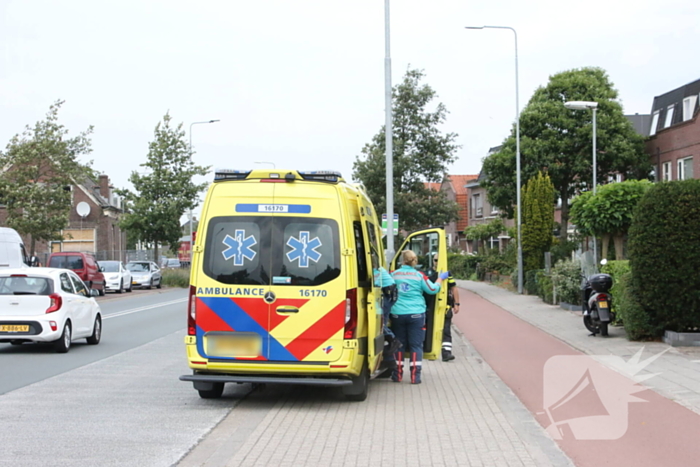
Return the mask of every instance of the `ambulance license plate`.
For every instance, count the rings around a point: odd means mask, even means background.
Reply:
[[[262,348],[262,342],[259,335],[251,334],[246,335],[214,336],[209,337],[208,348],[211,349],[208,353],[213,355],[240,358],[241,357],[256,357],[260,356]]]
[[[606,301],[600,301],[598,304],[600,308],[607,308],[608,306],[608,302]]]
[[[0,332],[29,332],[29,325],[0,325]]]

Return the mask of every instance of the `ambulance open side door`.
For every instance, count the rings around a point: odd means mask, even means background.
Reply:
[[[384,343],[382,303],[382,292],[381,275],[378,268],[384,266],[378,234],[378,229],[376,217],[369,199],[362,194],[358,194],[358,204],[360,208],[362,229],[362,235],[365,240],[366,247],[364,252],[369,267],[366,301],[367,339],[367,348],[368,366],[371,374],[378,370],[383,356]],[[358,251],[358,255],[364,253]]]
[[[417,269],[425,274],[433,283],[437,278],[438,273],[448,271],[447,258],[446,236],[444,230],[436,228],[417,231],[409,234],[397,252],[396,256],[392,259],[391,270],[393,271],[401,267],[401,252],[410,249],[415,253],[418,259]],[[443,281],[440,291],[435,295],[425,295],[427,307],[426,314],[426,335],[424,345],[424,359],[434,360],[440,357],[445,316],[447,309],[447,281]],[[434,260],[437,256],[437,267]]]

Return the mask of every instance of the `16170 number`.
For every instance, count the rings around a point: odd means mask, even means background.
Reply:
[[[327,295],[327,291],[325,290],[301,289],[303,290],[299,290],[300,294],[300,296],[305,297],[326,297]]]

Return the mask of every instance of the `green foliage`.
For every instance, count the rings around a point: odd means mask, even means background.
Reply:
[[[539,172],[536,176],[530,179],[522,189],[522,223],[521,227],[522,237],[523,265],[525,271],[542,269],[544,265],[544,253],[549,250],[553,239],[554,211],[554,205],[555,199],[554,188],[548,175]]]
[[[433,112],[427,110],[428,105],[437,97],[436,93],[428,84],[420,84],[425,75],[421,70],[409,69],[404,77],[403,82],[393,89],[393,168],[394,212],[399,214],[401,228],[410,231],[430,225],[443,225],[457,219],[459,207],[455,202],[448,200],[444,192],[431,190],[425,187],[424,182],[442,181],[449,165],[456,160],[456,151],[459,147],[455,142],[457,133],[442,134],[438,127],[446,121],[447,111],[443,103],[438,103]],[[378,212],[386,212],[386,196],[385,128],[383,127],[362,150],[362,155],[357,157],[353,165],[353,178],[363,183]]]
[[[597,180],[605,180],[609,174],[620,172],[628,179],[647,177],[651,167],[643,146],[643,138],[635,132],[629,120],[625,117],[618,99],[618,93],[613,87],[606,72],[599,68],[583,68],[562,72],[551,76],[547,85],[536,90],[520,117],[521,143],[521,179],[527,180],[535,176],[538,171],[546,170],[551,179],[558,197],[563,200],[561,236],[566,240],[568,223],[568,205],[566,201],[586,188],[590,188],[592,179],[592,119],[590,111],[570,110],[563,106],[566,101],[594,101],[598,103],[597,116]],[[512,217],[516,199],[516,152],[515,127],[510,136],[505,140],[501,151],[485,159],[482,169],[486,179],[481,183],[488,191],[489,201]]]
[[[654,336],[661,336],[665,330],[680,332],[700,326],[700,247],[700,179],[658,183],[650,188],[638,203],[629,232],[629,251],[633,287],[640,303],[649,317]]]
[[[476,267],[481,259],[479,256],[449,253],[448,256],[448,267],[452,276],[457,279],[467,279],[476,272]]]
[[[619,324],[624,323],[624,315],[617,302],[617,297],[620,292],[619,281],[622,276],[630,272],[629,260],[619,260],[617,261],[609,261],[601,267],[601,272],[610,275],[613,280],[613,286],[610,291],[613,298],[611,311],[616,314],[616,320],[615,324]]]
[[[121,227],[129,232],[136,232],[137,239],[147,243],[170,245],[171,250],[176,251],[179,247],[179,239],[182,235],[180,228],[180,219],[186,211],[195,207],[198,201],[198,195],[208,184],[193,184],[192,176],[207,174],[208,167],[198,166],[193,163],[191,149],[185,139],[185,133],[180,123],[177,127],[171,127],[171,116],[166,112],[162,122],[157,123],[153,141],[149,143],[148,161],[140,165],[147,169],[149,173],[143,174],[133,171],[129,179],[135,190],[120,190],[126,201],[128,209],[121,222]],[[156,262],[158,252],[156,247]]]
[[[4,153],[0,154],[0,167],[5,169],[0,175],[0,196],[7,209],[7,225],[22,234],[31,236],[31,252],[36,241],[63,240],[61,230],[68,226],[72,198],[70,186],[79,183],[92,174],[90,167],[79,162],[78,156],[91,153],[91,142],[89,137],[93,130],[92,126],[72,139],[68,137],[68,130],[58,122],[58,112],[64,101],[56,101],[50,108],[45,120],[37,122],[32,129],[28,125],[21,135],[15,135],[8,144]]]
[[[172,269],[168,268],[162,270],[162,277],[163,285],[173,287],[187,288],[190,283],[190,270],[181,268],[177,269]]]
[[[599,187],[595,195],[590,192],[584,192],[573,200],[570,213],[570,219],[576,225],[579,232],[585,235],[624,237],[632,222],[634,210],[640,199],[653,184],[647,180],[627,180],[622,182],[609,184]],[[623,252],[619,252],[620,257]]]
[[[479,257],[479,267],[482,272],[495,272],[501,275],[507,275],[511,273],[513,269],[513,264],[504,253],[501,253],[496,250],[488,250],[486,254]]]
[[[537,294],[545,303],[554,304],[553,299],[553,284],[552,280],[551,275],[547,274],[544,270],[540,270],[536,272],[535,279],[537,286]]]
[[[615,285],[616,291],[614,298],[618,311],[623,317],[625,331],[629,340],[640,340],[649,339],[654,337],[653,327],[649,315],[640,304],[632,283],[632,273],[630,271],[621,275],[617,280]]]
[[[556,291],[557,301],[577,305],[581,305],[581,293],[580,289],[582,276],[581,275],[581,266],[579,260],[558,261],[552,269],[551,278]]]
[[[579,243],[580,242],[569,239],[570,240],[563,240],[560,238],[554,238],[552,245],[550,248],[551,258],[551,264],[555,264],[560,261],[563,261],[571,259],[572,253],[578,249]]]

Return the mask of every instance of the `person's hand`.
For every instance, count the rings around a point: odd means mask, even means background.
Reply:
[[[449,276],[449,272],[441,272],[438,277],[440,280],[444,280],[448,278]]]
[[[460,310],[460,308],[459,304],[455,304],[453,307],[453,312],[454,314],[458,314]]]

